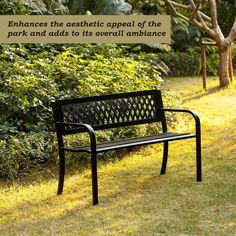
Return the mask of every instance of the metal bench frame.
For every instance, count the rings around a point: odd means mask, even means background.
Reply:
[[[131,147],[163,142],[164,144],[162,165],[160,175],[165,174],[168,156],[168,143],[171,141],[192,138],[196,138],[196,177],[197,181],[202,181],[201,158],[201,135],[200,120],[197,114],[192,111],[183,109],[167,109],[163,107],[162,96],[160,90],[148,90],[146,91],[132,92],[99,96],[60,100],[52,103],[55,124],[56,128],[59,150],[60,164],[59,173],[58,194],[62,194],[63,190],[65,170],[65,152],[69,151],[74,152],[86,152],[91,154],[92,188],[93,205],[98,204],[98,191],[97,168],[97,153]],[[162,132],[159,134],[142,137],[131,138],[122,140],[97,144],[96,141],[95,131],[119,127],[141,124],[153,123],[154,122],[161,122]],[[195,121],[195,133],[178,133],[168,132],[165,112],[182,112],[191,114]],[[64,146],[63,136],[71,134],[82,133],[87,132],[90,138],[90,145],[81,147],[71,148]]]

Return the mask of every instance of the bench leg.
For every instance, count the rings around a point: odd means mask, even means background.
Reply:
[[[202,166],[201,161],[201,138],[199,134],[196,138],[196,167],[197,181],[200,181],[198,182],[202,181],[202,173],[201,164]]]
[[[97,164],[96,151],[92,151],[91,156],[91,163],[92,179],[92,191],[93,205],[97,205],[98,203],[98,188],[97,171]]]
[[[63,190],[64,183],[65,167],[65,154],[64,150],[61,150],[60,148],[59,153],[60,160],[59,171],[59,178],[58,187],[57,194],[62,194]]]
[[[165,174],[167,162],[168,156],[168,141],[166,141],[164,142],[163,153],[163,158],[162,162],[161,173],[160,173],[161,175]]]

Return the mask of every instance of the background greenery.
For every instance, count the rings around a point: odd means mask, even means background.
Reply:
[[[56,162],[53,153],[55,149],[54,135],[52,137],[47,133],[54,130],[53,120],[51,106],[51,102],[56,99],[80,96],[87,96],[159,88],[161,80],[160,73],[156,67],[157,62],[154,54],[138,53],[133,54],[127,51],[127,46],[107,45],[37,45],[29,44],[25,45],[17,44],[15,45],[1,45],[0,64],[0,107],[1,111],[0,122],[0,135],[3,140],[1,144],[1,156],[0,163],[2,171],[0,175],[12,178],[22,171],[41,163]],[[139,132],[139,128],[135,129],[132,128],[124,135],[124,131],[119,131],[117,136],[122,135],[128,137],[130,135]],[[114,138],[114,133],[105,134],[106,139]],[[33,152],[29,152],[31,146]],[[14,151],[11,146],[15,146]]]

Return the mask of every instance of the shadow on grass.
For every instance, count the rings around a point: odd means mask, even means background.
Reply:
[[[183,100],[185,102],[193,100],[199,99],[203,97],[208,96],[212,94],[216,93],[226,88],[222,88],[218,86],[218,87],[211,88],[206,91],[203,93],[195,95],[191,97],[189,97]]]
[[[53,180],[58,180],[59,172],[59,163],[55,164],[51,164],[46,166],[32,168],[26,172],[20,173],[17,179],[0,178],[0,188],[6,190],[12,187],[16,187],[20,186],[25,187],[33,185],[40,184]],[[86,172],[90,167],[90,155],[86,153],[86,157],[76,156],[76,154],[72,157],[70,157],[67,152],[66,159],[66,173],[67,177],[72,176],[75,174],[78,174],[78,170],[82,174]],[[101,154],[99,153],[97,157],[98,161],[98,165],[102,166],[114,162],[121,160],[126,156],[133,151],[136,151],[140,148],[136,147],[137,148],[132,148],[115,151],[108,155],[107,153]],[[58,156],[59,158],[59,153]]]

